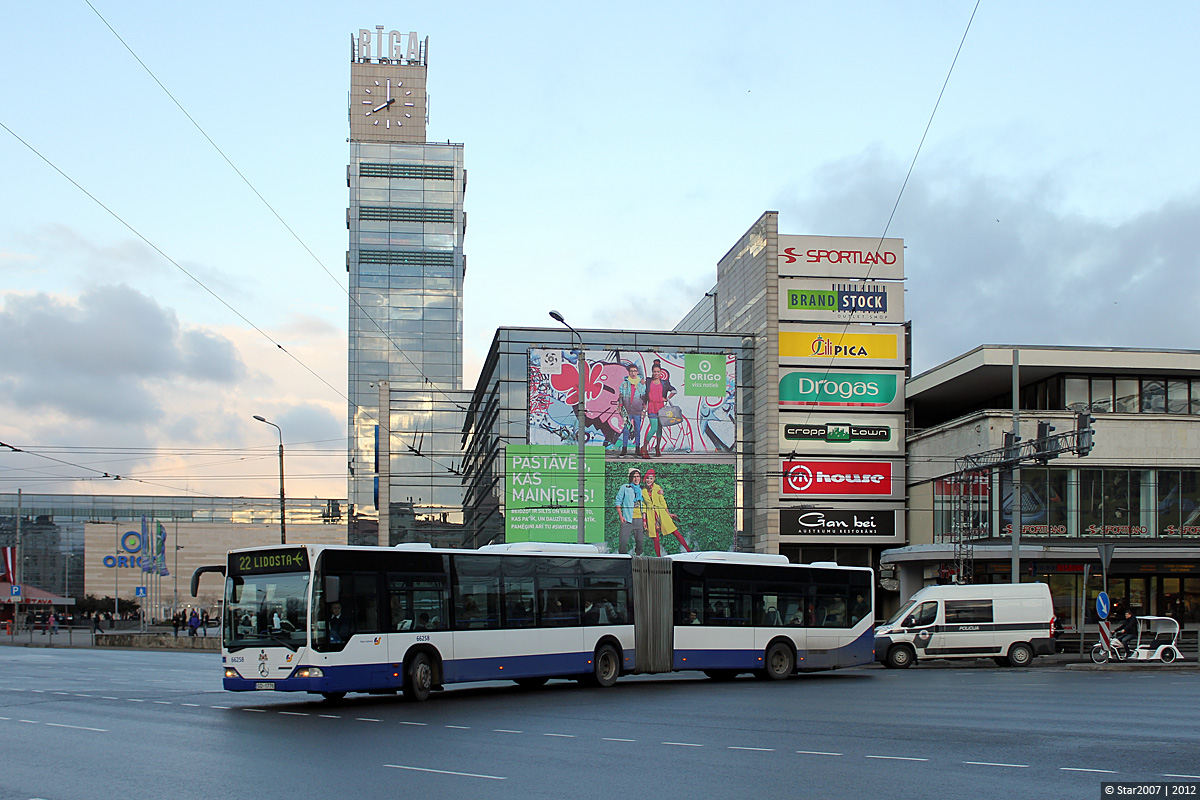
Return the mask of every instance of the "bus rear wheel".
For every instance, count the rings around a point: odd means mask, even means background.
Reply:
[[[602,687],[610,687],[615,683],[620,673],[620,660],[616,649],[610,645],[606,644],[598,648],[593,659],[593,672],[590,680],[594,685]]]
[[[766,677],[772,680],[783,680],[789,677],[795,669],[795,657],[790,648],[782,642],[775,642],[767,648],[764,661]]]
[[[434,667],[428,655],[422,652],[417,652],[409,661],[405,668],[404,693],[405,699],[411,702],[419,702],[427,700],[432,691],[434,683]]]

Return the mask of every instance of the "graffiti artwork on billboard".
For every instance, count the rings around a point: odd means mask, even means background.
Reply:
[[[727,551],[733,549],[736,524],[736,480],[733,463],[638,461],[610,461],[606,462],[605,494],[607,499],[605,518],[605,542],[608,552],[656,555],[705,550]]]
[[[827,537],[879,537],[894,538],[899,530],[897,520],[902,518],[903,511],[890,508],[880,509],[784,509],[780,511],[780,535],[801,535]]]
[[[889,460],[855,461],[840,461],[809,459],[786,460],[782,461],[782,496],[795,498],[812,497],[848,498],[867,497],[882,499],[903,497],[904,486],[902,462]]]
[[[610,457],[647,458],[669,453],[676,455],[719,455],[725,458],[734,451],[736,424],[735,392],[736,356],[720,353],[699,353],[611,351],[586,351],[585,432],[587,444],[602,445]],[[557,349],[530,349],[529,354],[529,440],[530,444],[558,445],[577,442],[577,396],[580,388],[577,351]]]
[[[779,364],[809,365],[814,364],[828,365],[903,366],[905,361],[904,346],[904,329],[895,327],[848,324],[840,326],[803,325],[798,323],[781,323],[779,335]]]
[[[812,408],[837,408],[888,411],[903,411],[903,373],[883,371],[861,371],[845,372],[824,370],[804,371],[780,371],[779,394],[781,407]]]
[[[779,320],[812,321],[831,320],[865,322],[904,322],[903,302],[904,290],[902,283],[872,281],[851,283],[825,279],[784,279],[779,280]]]
[[[506,491],[505,530],[507,543],[529,541],[578,543],[578,446],[546,446],[509,444],[506,449]],[[603,538],[603,519],[600,512],[602,496],[605,486],[604,453],[601,447],[588,446],[585,451],[585,474],[584,495],[585,517],[585,542],[599,544]]]

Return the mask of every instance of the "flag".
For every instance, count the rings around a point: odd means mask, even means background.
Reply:
[[[0,579],[4,580],[12,584],[16,584],[15,553],[15,547],[11,546],[0,547]]]
[[[150,572],[154,564],[153,553],[153,542],[149,533],[149,525],[146,516],[141,516],[141,549],[139,561],[142,565],[142,571],[146,573]]]
[[[159,576],[168,576],[169,574],[166,566],[165,551],[165,545],[167,534],[162,523],[160,521],[157,525],[156,565]]]

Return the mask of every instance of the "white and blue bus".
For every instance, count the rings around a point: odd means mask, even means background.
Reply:
[[[202,572],[224,572],[223,643],[224,687],[229,690],[307,692],[338,700],[350,692],[381,694],[402,692],[410,700],[422,700],[449,683],[503,679],[534,687],[552,678],[574,678],[609,687],[623,674],[699,670],[717,680],[749,672],[779,680],[798,672],[871,664],[874,660],[873,571],[830,564],[795,565],[782,556],[710,552],[688,553],[660,558],[602,554],[590,545],[527,544],[491,545],[477,550],[436,549],[411,543],[390,548],[337,546],[278,546],[230,551],[226,566],[203,567],[192,577],[193,595]]]

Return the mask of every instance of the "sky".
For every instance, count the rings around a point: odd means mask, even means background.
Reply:
[[[288,497],[345,497],[347,109],[351,34],[377,26],[429,37],[429,139],[464,143],[468,182],[464,326],[465,386],[472,387],[497,326],[554,326],[546,312],[556,308],[577,328],[671,329],[715,282],[715,264],[765,209],[780,212],[780,233],[903,238],[915,373],[986,343],[1198,349],[1191,331],[1200,293],[1194,232],[1200,224],[1200,162],[1196,158],[1199,5],[1193,3],[1035,2],[609,2],[602,6],[535,2],[166,3],[67,0],[0,4],[0,374],[0,441],[23,452],[0,447],[0,492],[271,497],[278,492],[277,446],[285,443]]]

